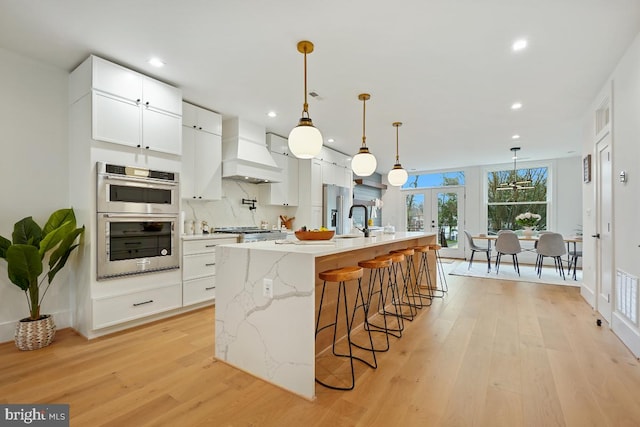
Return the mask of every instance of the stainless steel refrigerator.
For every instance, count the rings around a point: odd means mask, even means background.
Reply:
[[[348,217],[349,209],[352,203],[350,189],[345,187],[341,187],[330,184],[323,184],[323,225],[329,229],[335,230],[337,235],[346,234],[350,233],[350,221]]]

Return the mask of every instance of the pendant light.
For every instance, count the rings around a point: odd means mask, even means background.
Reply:
[[[314,127],[308,112],[307,93],[307,63],[306,61],[307,55],[313,52],[314,46],[312,42],[308,41],[300,41],[297,45],[297,50],[304,55],[304,101],[302,115],[297,126],[289,133],[288,142],[289,149],[294,156],[301,159],[311,159],[320,153],[323,143],[322,135],[318,129]]]
[[[399,161],[398,134],[398,128],[403,124],[400,122],[394,122],[393,125],[396,129],[396,162],[393,167],[391,171],[390,170],[387,177],[390,185],[395,186],[401,186],[405,184],[408,178],[408,174],[405,169],[403,169]]]
[[[368,176],[374,173],[377,166],[377,162],[375,156],[369,152],[369,150],[366,146],[365,126],[366,110],[366,101],[370,99],[370,94],[360,94],[357,98],[363,102],[363,127],[362,146],[357,154],[352,158],[351,166],[354,173],[359,176]]]
[[[522,148],[518,147],[513,147],[509,150],[513,152],[512,159],[514,163],[512,175],[512,180],[508,182],[499,184],[499,186],[495,189],[499,191],[512,190],[521,190],[534,189],[535,187],[530,185],[532,181],[528,180],[517,181],[517,152]]]

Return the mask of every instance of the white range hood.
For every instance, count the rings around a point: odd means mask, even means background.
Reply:
[[[241,180],[252,183],[270,183],[282,181],[282,170],[273,159],[266,145],[266,130],[264,126],[249,122],[238,118],[223,120],[222,129],[222,178]]]

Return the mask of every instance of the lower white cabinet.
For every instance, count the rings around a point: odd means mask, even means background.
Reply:
[[[215,299],[215,288],[216,284],[215,269],[216,258],[215,257],[215,247],[221,244],[236,243],[237,238],[212,238],[202,238],[194,240],[183,240],[182,245],[183,262],[182,271],[183,284],[182,289],[182,294],[183,306],[186,306]]]
[[[181,289],[180,283],[176,283],[165,286],[161,286],[150,289],[117,296],[93,299],[93,325],[94,329],[98,329],[122,323],[144,317],[181,307],[180,301],[182,300]]]

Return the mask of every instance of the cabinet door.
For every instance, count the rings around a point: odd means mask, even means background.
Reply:
[[[142,110],[142,122],[143,126],[142,133],[142,146],[146,149],[172,154],[180,155],[182,151],[182,122],[181,117],[176,115],[157,110],[145,106]]]
[[[286,170],[285,171],[286,175],[287,189],[287,204],[290,206],[297,206],[299,203],[299,181],[298,177],[299,173],[299,160],[292,155],[286,156],[287,162]]]
[[[222,135],[222,119],[221,115],[211,111],[199,108],[197,116],[197,123],[199,130],[217,135]]]
[[[322,179],[322,161],[315,159],[311,159],[311,187],[309,190],[311,193],[311,205],[321,206],[323,202]]]
[[[311,209],[311,223],[310,227],[314,229],[321,228],[319,227],[323,226],[322,221],[322,206],[312,206]]]
[[[126,99],[139,102],[142,100],[142,75],[118,65],[97,57],[93,57],[93,75],[92,88]]]
[[[200,107],[184,102],[182,104],[182,120],[183,126],[185,126],[193,128],[197,128],[197,112]]]
[[[182,91],[179,89],[151,78],[143,76],[142,84],[143,90],[143,97],[142,99],[143,105],[159,110],[175,114],[175,115],[182,116]]]
[[[92,139],[136,147],[139,145],[141,140],[141,124],[140,107],[136,102],[97,91],[94,90],[92,94],[93,99],[92,120]]]
[[[195,192],[198,199],[213,200],[219,200],[222,198],[221,177],[222,170],[221,155],[221,136],[202,131],[195,131],[195,153],[194,176]]]
[[[181,198],[196,199],[197,195],[195,192],[195,161],[196,157],[195,138],[197,131],[191,127],[184,125],[182,128],[182,154],[181,165],[182,165],[180,177]]]

